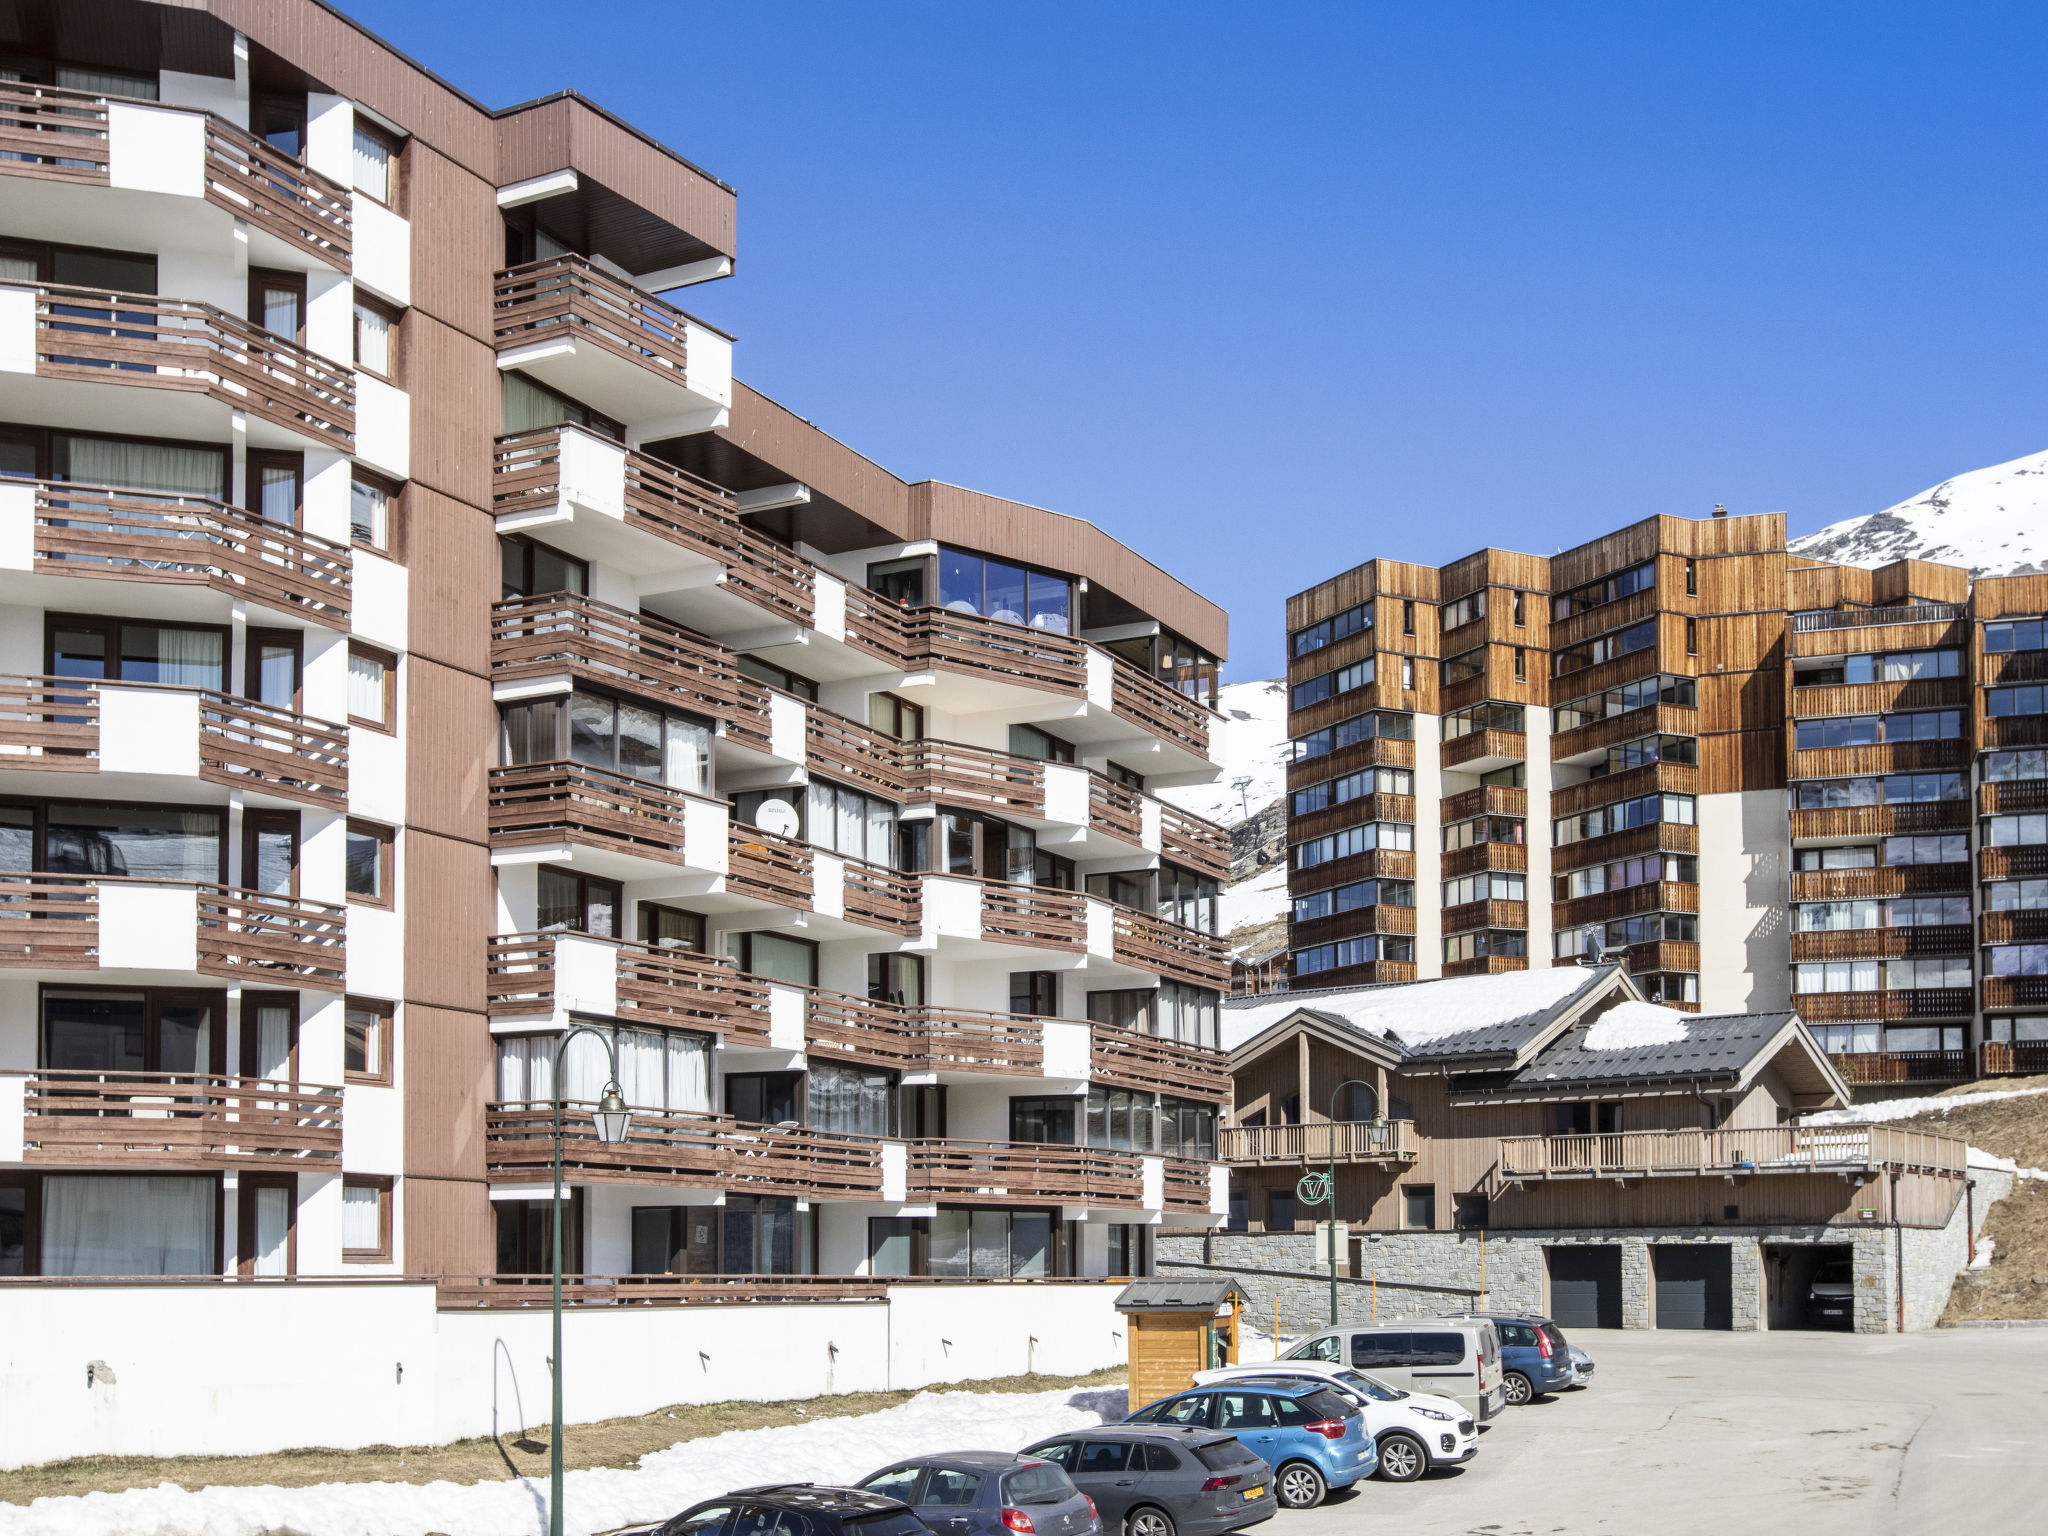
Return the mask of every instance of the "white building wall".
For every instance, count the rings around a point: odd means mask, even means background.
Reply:
[[[1442,976],[1441,799],[1446,792],[1440,759],[1441,718],[1420,710],[1414,714],[1414,778],[1417,822],[1415,827],[1416,915],[1415,955],[1418,979],[1434,979]]]
[[[1697,799],[1700,888],[1701,1011],[1707,1014],[1777,1010],[1790,1006],[1787,797],[1781,789],[1699,795]]]
[[[1550,801],[1553,779],[1551,748],[1552,715],[1548,708],[1532,705],[1524,707],[1527,742],[1526,779],[1527,822],[1525,829],[1527,876],[1527,950],[1530,969],[1548,968],[1553,954],[1552,892],[1552,822]]]

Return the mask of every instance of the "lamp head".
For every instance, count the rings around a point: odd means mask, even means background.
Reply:
[[[614,1081],[606,1086],[593,1115],[598,1138],[602,1143],[616,1144],[625,1141],[630,1122],[630,1113],[622,1097],[618,1084]]]

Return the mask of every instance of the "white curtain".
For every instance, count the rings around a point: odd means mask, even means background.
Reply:
[[[711,1107],[710,1076],[711,1045],[707,1036],[671,1030],[622,1029],[615,1031],[620,1091],[629,1107],[705,1111]],[[547,1102],[552,1094],[553,1056],[559,1037],[552,1034],[500,1039],[497,1047],[499,1100],[506,1102]],[[610,1066],[601,1042],[581,1035],[569,1046],[564,1059],[564,1097],[567,1102],[594,1102],[601,1096]]]
[[[57,1276],[147,1276],[202,1275],[216,1272],[214,1219],[216,1180],[202,1176],[114,1176],[51,1174],[43,1182],[42,1274]]]
[[[628,1106],[659,1108],[666,1104],[666,1069],[665,1054],[660,1033],[652,1030],[618,1030],[615,1036],[618,1061],[618,1076],[621,1093]]]
[[[156,631],[158,655],[158,681],[169,685],[199,688],[220,689],[223,676],[222,637],[217,631],[162,628]]]
[[[666,1081],[666,1107],[673,1110],[708,1111],[711,1107],[710,1082],[711,1043],[707,1037],[667,1031],[665,1035]]]
[[[342,1246],[344,1250],[378,1250],[383,1247],[381,1191],[374,1186],[344,1184],[342,1216]]]
[[[73,435],[65,439],[68,478],[77,482],[170,494],[203,496],[219,500],[224,496],[222,455],[217,452],[165,445],[119,442],[101,438]]]
[[[0,281],[35,283],[39,276],[39,264],[34,258],[0,255]]]
[[[385,666],[381,661],[352,652],[348,659],[348,708],[351,716],[385,725]]]
[[[814,778],[808,786],[808,802],[805,822],[810,840],[815,847],[829,851],[839,851],[834,842],[836,831],[836,791],[833,785]]]
[[[265,1005],[257,1007],[255,1026],[257,1076],[264,1081],[285,1082],[290,1081],[290,1056],[292,1009],[282,1006]]]
[[[388,145],[360,128],[354,130],[352,164],[353,186],[385,203],[392,202],[392,152]]]
[[[257,1276],[286,1276],[289,1272],[288,1240],[291,1211],[291,1191],[281,1186],[265,1185],[254,1189],[255,1222],[253,1272]]]
[[[706,789],[710,734],[708,728],[670,717],[666,722],[664,781],[670,787],[701,794]]]

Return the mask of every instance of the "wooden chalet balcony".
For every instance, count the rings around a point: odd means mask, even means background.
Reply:
[[[995,943],[1079,951],[1086,942],[1086,899],[1080,892],[985,879],[982,884],[982,937]]]
[[[845,1302],[885,1300],[890,1286],[905,1283],[901,1278],[875,1279],[859,1276],[723,1274],[661,1275],[585,1275],[564,1275],[562,1293],[564,1306],[656,1307],[767,1302]],[[437,1309],[447,1311],[547,1308],[552,1304],[552,1276],[540,1274],[437,1278]]]
[[[1440,802],[1440,823],[1447,824],[1485,814],[1527,817],[1527,789],[1504,786],[1480,786],[1457,794],[1443,797]]]
[[[2017,747],[2038,746],[2048,742],[2048,717],[2034,715],[1985,718],[1982,723],[1980,746],[1986,750]]]
[[[1982,847],[1979,851],[1979,876],[1986,880],[2048,877],[2048,845]]]
[[[727,890],[778,905],[809,909],[813,906],[815,884],[813,851],[809,844],[779,836],[756,827],[735,823],[728,826]]]
[[[1792,689],[1791,716],[1797,720],[1906,710],[1966,707],[1972,685],[1966,677],[1885,681],[1855,684],[1796,686]]]
[[[2048,810],[2048,779],[1981,783],[1978,787],[1978,809],[1982,814],[2009,813]]]
[[[1165,1038],[1118,1026],[1097,1023],[1091,1026],[1091,1080],[1100,1085],[1222,1101],[1229,1097],[1230,1083],[1227,1054],[1220,1050]]]
[[[1603,759],[1607,748],[1633,740],[1658,735],[1698,736],[1699,732],[1698,709],[1659,703],[1614,715],[1554,734],[1551,739],[1551,755],[1554,762]]]
[[[1144,796],[1139,792],[1092,771],[1089,775],[1089,823],[1092,830],[1125,843],[1138,846],[1142,840],[1143,806]]]
[[[1605,1134],[1501,1138],[1497,1172],[1506,1181],[1741,1174],[1808,1174],[1818,1172],[1898,1170],[1959,1174],[1965,1171],[1966,1145],[1961,1138],[1882,1125],[1624,1132]]]
[[[707,419],[731,403],[731,337],[571,252],[499,271],[494,284],[493,335],[500,369],[514,367],[622,422],[667,422],[701,413]]]
[[[2002,976],[1984,975],[1981,981],[1984,1009],[1991,1010],[2003,1008],[2048,1006],[2048,976],[2031,975],[2021,976]]]
[[[2035,1075],[2048,1074],[2048,1039],[2039,1041],[1985,1042],[1980,1046],[1980,1067],[1982,1075]]]
[[[681,866],[692,862],[686,843],[686,824],[699,819],[700,835],[710,832],[714,820],[706,813],[723,807],[661,784],[578,763],[554,762],[490,769],[488,824],[493,848],[583,846],[661,865]],[[697,849],[697,868],[715,867],[709,850]]]
[[[1558,874],[1605,863],[1633,858],[1653,852],[1696,854],[1699,850],[1698,827],[1691,825],[1669,822],[1660,822],[1619,830],[1555,847],[1552,853],[1552,871]]]
[[[1353,936],[1376,933],[1411,935],[1416,932],[1416,916],[1414,907],[1380,903],[1295,923],[1292,932],[1292,947],[1299,948]]]
[[[1084,1146],[950,1140],[920,1140],[908,1142],[908,1195],[913,1202],[1088,1205],[1144,1208],[1143,1154]],[[1208,1165],[1185,1159],[1166,1158],[1165,1209],[1208,1210]]]
[[[1833,1054],[1831,1060],[1846,1081],[1853,1086],[1861,1086],[1921,1082],[1960,1082],[1974,1077],[1972,1053],[1966,1050],[1929,1050],[1925,1051],[1887,1051]]]
[[[1342,776],[1362,768],[1382,766],[1413,768],[1415,763],[1415,744],[1413,740],[1388,737],[1376,737],[1320,756],[1293,761],[1286,765],[1287,787],[1290,791]]]
[[[102,389],[139,388],[190,395],[201,410],[163,409],[152,414],[158,431],[199,440],[227,438],[230,412],[242,412],[288,435],[291,445],[350,454],[354,451],[355,389],[353,371],[209,303],[40,283],[11,285],[34,293],[34,373],[37,378]],[[127,411],[115,395],[99,397],[111,420]]]
[[[1985,911],[1978,917],[1983,942],[1987,944],[2025,943],[2048,943],[2048,907],[2015,911]]]
[[[996,807],[1022,816],[1042,816],[1046,802],[1043,763],[995,750],[936,740],[901,740],[831,710],[813,704],[807,708],[807,756],[811,768],[900,801],[941,800],[955,804]]]
[[[75,971],[188,969],[245,984],[340,991],[345,970],[345,909],[340,906],[209,883],[169,882],[125,877],[30,874],[0,885],[0,968]],[[100,922],[103,907],[111,905],[119,912],[122,927],[103,933]],[[191,950],[183,951],[182,924],[191,922]]]
[[[1794,902],[1967,892],[1970,888],[1971,870],[1967,863],[1895,865],[1843,870],[1793,871],[1789,877],[1789,895]]]
[[[631,1023],[708,1030],[736,1044],[765,1046],[769,1039],[769,987],[766,981],[739,971],[731,961],[680,950],[567,931],[496,935],[489,940],[486,977],[487,1010],[493,1019],[548,1017],[572,1007]],[[589,987],[590,976],[577,973],[593,959],[608,963],[598,986]],[[575,991],[564,993],[561,975],[565,967],[557,952],[575,952],[566,962]]]
[[[1440,872],[1446,879],[1482,871],[1525,872],[1528,864],[1526,843],[1488,842],[1447,851],[1442,854]]]
[[[492,608],[491,674],[494,684],[569,678],[591,681],[670,707],[679,705],[711,716],[725,725],[727,738],[765,753],[771,747],[771,710],[769,689],[736,670],[732,653],[668,622],[579,595],[559,593],[501,601]]]
[[[1221,880],[1229,879],[1232,859],[1231,834],[1223,827],[1161,800],[1160,807],[1162,858]]]
[[[882,1142],[875,1138],[821,1131],[802,1126],[756,1124],[709,1112],[633,1107],[626,1141],[609,1145],[597,1139],[588,1102],[564,1107],[563,1177],[577,1181],[728,1189],[735,1192],[833,1198],[880,1199],[882,1190]],[[539,1182],[552,1179],[552,1103],[499,1101],[486,1110],[485,1159],[491,1179],[501,1182]]]
[[[922,887],[919,875],[901,872],[885,865],[846,858],[842,862],[843,872],[842,913],[848,920],[910,936],[920,933],[922,926]]]
[[[1794,932],[1791,937],[1791,958],[1794,963],[1871,958],[1904,958],[1969,956],[1973,939],[1968,925],[1928,925],[1920,926]]]
[[[1851,629],[1952,624],[1967,618],[1969,608],[1962,604],[1917,603],[1853,609],[1826,609],[1797,611],[1791,614],[1791,630],[1796,635]],[[1883,645],[1888,649],[1906,648],[1895,636],[1885,635]]]
[[[1502,974],[1525,971],[1530,967],[1527,955],[1489,955],[1443,962],[1443,976],[1450,977]]]
[[[885,1065],[901,1071],[945,1071],[1037,1075],[1043,1070],[1044,1026],[1039,1019],[938,1005],[909,1006],[818,989],[807,994],[805,1040],[807,1053]]]
[[[1652,882],[1639,885],[1553,903],[1553,927],[1559,929],[1573,927],[1656,911],[1695,912],[1699,911],[1699,885],[1688,882]]]
[[[1697,973],[1700,969],[1700,945],[1694,941],[1661,940],[1628,946],[1625,953],[1626,964],[1631,975],[1648,975],[1662,973]],[[1686,1010],[1694,1005],[1672,1003],[1665,1005]]]
[[[1230,955],[1228,939],[1164,920],[1141,910],[1113,905],[1115,958],[1131,965],[1204,986],[1222,988],[1228,986]]]
[[[31,1165],[153,1170],[307,1165],[334,1171],[341,1157],[343,1096],[340,1088],[315,1088],[242,1077],[165,1073],[45,1070],[0,1075],[24,1078],[23,1160]]]
[[[1028,689],[1086,695],[1086,646],[1068,636],[936,607],[903,608],[861,587],[848,585],[845,596],[847,643],[890,666],[906,671],[939,670],[1011,684]]]
[[[1971,746],[1965,739],[1948,739],[1792,750],[1789,777],[1795,780],[1822,778],[1870,776],[1902,772],[1923,772],[1965,768],[1971,759]]]
[[[36,575],[209,588],[229,599],[250,601],[303,621],[342,631],[349,627],[352,562],[350,548],[211,499],[51,481],[0,481],[0,507],[17,527],[32,523],[30,534]],[[75,606],[94,607],[93,599],[81,599]]]
[[[811,563],[740,521],[734,494],[651,456],[619,447],[580,427],[562,425],[498,437],[494,456],[493,511],[505,528],[545,525],[544,539],[584,558],[609,559],[632,568],[663,564],[678,550],[724,568],[723,587],[772,614],[810,628],[815,620],[816,569]]]
[[[1410,982],[1417,979],[1417,964],[1413,961],[1380,960],[1294,978],[1291,990],[1304,991],[1332,988],[1360,987],[1393,982]]]
[[[155,741],[161,755],[148,771],[171,774],[189,740],[193,744],[192,766],[199,780],[333,809],[346,809],[348,735],[345,727],[215,691],[37,676],[0,678],[0,770],[88,773],[103,771],[102,726],[110,710],[130,752],[147,741],[146,731],[162,728],[190,712],[190,738]]]
[[[1528,927],[1527,903],[1523,901],[1503,900],[1480,900],[1444,908],[1441,915],[1441,931],[1447,934],[1493,929],[1521,930]]]
[[[1120,656],[1107,653],[1112,664],[1111,712],[1159,738],[1176,743],[1198,757],[1207,758],[1211,712],[1199,702],[1147,673]]]
[[[1790,811],[1789,834],[1793,841],[1832,840],[1900,834],[1968,830],[1972,812],[1966,800],[1842,807]]]
[[[1888,1020],[1963,1018],[1972,1012],[1971,988],[1956,987],[1844,992],[1794,992],[1791,1005],[1808,1024]]]
[[[1249,1127],[1237,1126],[1221,1128],[1219,1149],[1222,1160],[1233,1165],[1327,1164],[1332,1158],[1341,1163],[1407,1163],[1419,1156],[1420,1144],[1412,1121],[1399,1119],[1378,1121],[1316,1122]]]
[[[1981,653],[1978,658],[1977,681],[1992,686],[2048,680],[2048,650],[2030,650],[1998,653]]]
[[[1440,762],[1443,769],[1457,768],[1472,772],[1481,772],[1527,760],[1527,738],[1525,732],[1485,729],[1445,740],[1440,747]]]
[[[1551,806],[1553,816],[1569,815],[1659,792],[1694,794],[1698,791],[1699,769],[1694,765],[1658,762],[1553,788]]]
[[[237,220],[295,253],[346,273],[351,270],[352,204],[350,191],[217,114],[24,81],[0,81],[0,175],[113,188],[117,157],[109,126],[115,111],[126,107],[199,121],[194,147],[199,159],[193,182],[204,202],[220,210],[225,234]],[[155,155],[165,154],[165,144],[152,145]]]

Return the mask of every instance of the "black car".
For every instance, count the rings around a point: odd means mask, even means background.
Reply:
[[[936,1536],[1101,1536],[1095,1506],[1079,1491],[1059,1464],[1041,1457],[1004,1452],[968,1451],[905,1458],[859,1480],[860,1489],[903,1501]]]
[[[1056,1462],[1098,1509],[1104,1536],[1218,1536],[1274,1517],[1277,1506],[1271,1466],[1232,1436],[1205,1428],[1125,1424],[1067,1432],[1032,1445],[1024,1454]]]
[[[666,1521],[643,1529],[633,1536],[929,1536],[928,1529],[902,1500],[864,1490],[805,1483],[791,1483],[744,1488],[695,1505]]]

